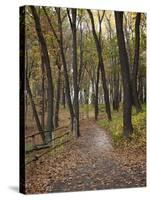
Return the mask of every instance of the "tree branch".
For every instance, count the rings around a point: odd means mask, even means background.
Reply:
[[[72,30],[73,26],[72,21],[70,14],[70,11],[67,7],[67,13],[69,20],[71,28]]]

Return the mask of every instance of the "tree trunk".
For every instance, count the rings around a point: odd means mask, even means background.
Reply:
[[[72,22],[69,23],[71,23],[72,33],[73,40],[72,41],[73,57],[73,77],[74,99],[74,128],[76,137],[79,137],[80,136],[79,125],[79,109],[78,94],[79,90],[78,81],[78,77],[77,60],[77,40],[76,35],[77,37],[76,30],[76,20],[77,10],[75,9],[71,9],[72,17]]]
[[[66,106],[66,102],[65,89],[64,82],[63,82],[62,95],[62,101],[63,107],[65,110]]]
[[[38,130],[40,132],[42,140],[43,140],[43,144],[45,141],[45,137],[43,131],[42,133],[43,130],[41,125],[40,122],[37,111],[35,105],[32,94],[29,83],[27,76],[26,77],[26,88],[28,93],[32,108],[33,112],[33,115],[35,119]]]
[[[130,34],[131,36],[130,32],[130,28],[128,26],[127,22],[127,18],[125,14],[124,15],[125,22],[124,26],[124,30],[126,41],[127,53],[129,61],[129,68],[130,74],[131,74],[133,66],[132,65],[132,54],[130,40]],[[131,40],[133,41],[133,37]]]
[[[93,77],[91,79],[91,86],[92,90],[91,97],[91,104],[94,105],[95,105],[95,81]]]
[[[123,12],[115,12],[115,19],[117,35],[118,46],[119,48],[119,53],[121,68],[122,77],[123,85],[123,91],[124,95],[123,102],[123,132],[124,136],[128,137],[133,131],[132,123],[131,119],[132,109],[132,104],[131,89],[130,80],[129,65],[128,58],[125,45],[125,42],[123,30]]]
[[[144,99],[143,100],[145,104],[146,102],[146,79],[144,79]]]
[[[144,99],[143,88],[143,80],[142,76],[139,76],[139,82],[138,93],[138,97],[141,103],[144,103]]]
[[[45,129],[45,69],[43,57],[41,55],[41,64],[42,78],[42,85],[41,89],[42,95],[42,99],[41,103],[42,105],[42,109],[40,110],[42,110],[41,114],[42,112],[41,117],[41,124],[44,131]]]
[[[95,94],[95,120],[99,119],[98,118],[99,111],[98,104],[98,98],[99,100],[98,96],[99,82],[100,68],[100,63],[98,63],[97,72],[96,86],[95,91],[96,89]]]
[[[86,117],[89,118],[89,86],[88,84],[87,89],[84,89],[84,95],[85,103],[85,107]]]
[[[83,33],[82,24],[82,20],[80,23],[80,62],[79,71],[78,75],[79,74],[78,79],[78,83],[80,86],[82,72],[83,70]]]
[[[118,112],[119,106],[119,71],[117,69],[118,63],[117,65],[117,60],[116,55],[113,54],[113,49],[111,45],[109,51],[110,53],[110,68],[112,68],[112,72],[110,76],[111,76],[110,81],[110,102],[112,102],[113,106],[113,110],[117,110]],[[111,42],[114,37],[112,30],[111,23],[111,19],[106,16],[107,21],[108,25],[108,29],[109,35],[108,40],[109,38],[110,44],[112,43]]]
[[[117,73],[115,70],[114,75],[114,87],[113,102],[113,109],[117,111],[119,110],[119,81],[120,83],[119,78],[119,70]]]
[[[47,13],[46,9],[43,7],[44,12],[47,18],[49,24],[56,39],[60,49],[61,57],[64,71],[65,83],[65,92],[67,99],[67,103],[69,108],[71,120],[72,128],[73,130],[73,123],[74,113],[71,99],[70,92],[69,79],[67,69],[67,65],[64,51],[63,38],[62,22],[60,12],[60,8],[56,8],[56,12],[58,17],[58,23],[59,39],[51,22],[51,20]]]
[[[55,108],[55,112],[54,125],[56,129],[58,127],[59,115],[59,106],[60,98],[61,84],[61,67],[58,67],[58,73],[57,88],[56,101]]]
[[[48,93],[48,116],[47,125],[47,129],[49,132],[45,134],[45,141],[46,143],[50,141],[52,137],[53,125],[53,85],[51,71],[50,60],[49,58],[48,51],[45,39],[43,35],[39,18],[36,10],[34,6],[30,6],[34,20],[35,24],[35,26],[38,38],[40,45],[43,58],[46,69],[47,74],[48,86],[47,95]]]
[[[102,54],[101,42],[100,42],[96,33],[94,21],[93,15],[91,11],[92,10],[87,10],[88,13],[91,21],[92,27],[93,36],[94,38],[97,50],[97,52],[99,60],[101,73],[102,82],[104,93],[105,104],[106,108],[106,112],[107,114],[108,120],[112,120],[111,116],[111,112],[109,99],[109,95],[107,86],[106,82],[106,78],[104,66]]]
[[[140,23],[141,13],[137,13],[135,25],[135,45],[134,56],[134,60],[132,74],[132,91],[133,103],[135,107],[137,112],[140,112],[142,109],[138,99],[137,88],[137,77],[138,71],[139,61],[139,57],[140,41]]]
[[[119,88],[119,103],[123,102],[122,101],[122,85],[120,83]]]

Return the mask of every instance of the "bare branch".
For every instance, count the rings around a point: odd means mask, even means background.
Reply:
[[[70,15],[70,11],[67,7],[67,13],[69,20],[71,28],[71,30],[73,25],[72,24],[72,20]]]
[[[105,15],[105,9],[102,14],[102,15],[101,17],[99,11],[97,12],[98,16],[99,24],[100,26],[102,22]]]

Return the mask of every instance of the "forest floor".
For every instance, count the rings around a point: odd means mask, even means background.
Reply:
[[[44,156],[40,158],[40,160],[32,164],[26,168],[26,193],[41,193],[54,192],[75,191],[94,190],[114,188],[135,187],[142,187],[146,185],[146,157],[145,152],[130,151],[129,149],[125,150],[119,148],[115,148],[112,144],[109,134],[103,129],[98,126],[94,121],[95,120],[89,119],[91,120],[82,120],[81,125],[81,135],[78,139],[74,139],[69,143],[65,145],[61,153],[57,153],[51,156]]]

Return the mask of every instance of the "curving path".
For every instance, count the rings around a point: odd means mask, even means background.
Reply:
[[[40,161],[40,165],[37,165],[37,169],[32,171],[32,180],[30,172],[27,175],[27,193],[55,192],[73,191],[86,190],[94,190],[114,188],[132,187],[145,186],[146,182],[145,177],[145,170],[141,169],[140,166],[134,167],[124,165],[124,164],[119,157],[115,152],[110,139],[104,130],[100,128],[94,121],[90,120],[91,121],[83,121],[81,124],[81,137],[71,143],[65,147],[63,152],[52,157],[46,158]]]

